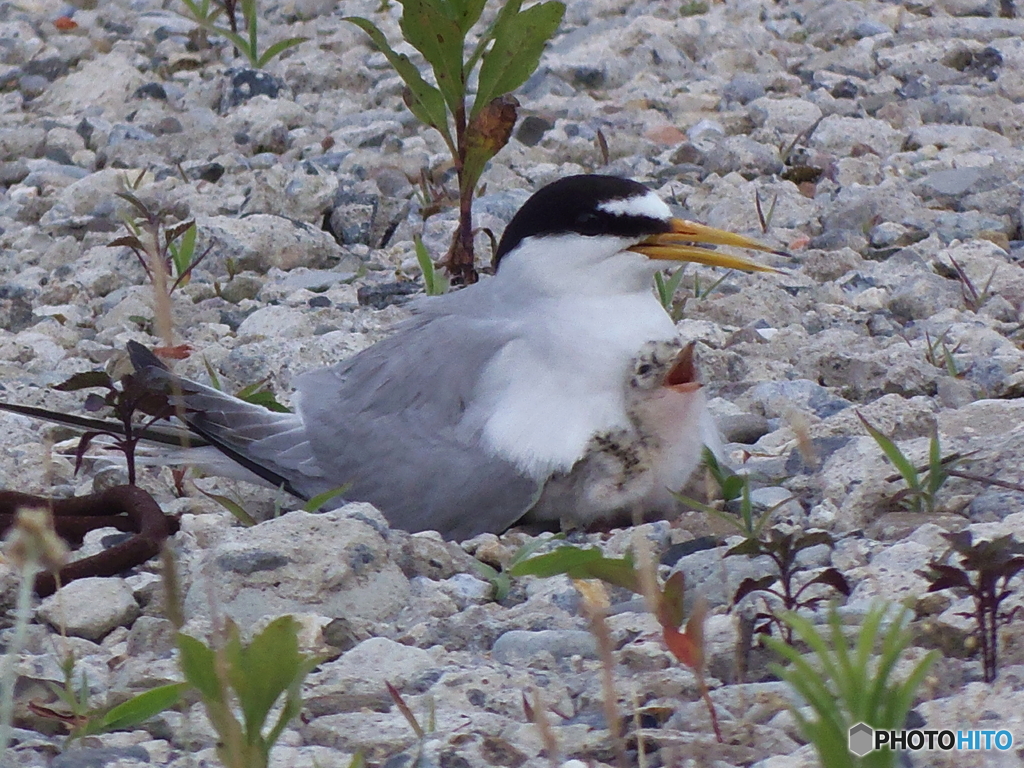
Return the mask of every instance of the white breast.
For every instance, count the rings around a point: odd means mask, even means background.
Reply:
[[[469,418],[481,424],[483,441],[489,449],[515,462],[524,472],[541,480],[553,472],[567,472],[581,458],[594,434],[631,428],[626,408],[626,383],[638,350],[648,341],[675,339],[675,326],[649,290],[629,294],[548,298],[531,303],[517,339],[506,345],[484,370]]]

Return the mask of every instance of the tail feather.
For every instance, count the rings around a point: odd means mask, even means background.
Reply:
[[[118,421],[78,416],[38,407],[0,402],[0,410],[91,431],[106,432],[124,436],[124,426]],[[200,447],[209,444],[195,438],[186,430],[172,426],[152,425],[141,430],[140,434],[146,441],[174,446]]]
[[[176,376],[151,352],[137,343],[129,342],[128,347],[133,364],[148,386],[167,395],[172,405],[180,407],[179,415],[191,430],[234,461],[271,484],[306,500],[323,488],[323,473],[312,452],[301,417],[292,413],[276,413],[204,385]]]

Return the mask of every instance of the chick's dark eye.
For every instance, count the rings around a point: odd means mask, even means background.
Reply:
[[[596,213],[590,212],[582,212],[576,218],[574,228],[580,233],[587,236],[597,235],[601,233],[601,219]]]

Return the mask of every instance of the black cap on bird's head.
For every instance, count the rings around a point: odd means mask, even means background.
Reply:
[[[667,206],[649,188],[635,181],[613,176],[591,174],[566,177],[546,185],[529,198],[513,217],[504,232],[493,260],[495,271],[499,268],[501,261],[527,238],[574,234],[589,237],[605,236],[636,240],[636,245],[626,248],[654,259],[697,262],[716,266],[761,271],[774,271],[752,261],[701,247],[699,243],[725,245],[779,253],[749,238],[672,217]]]

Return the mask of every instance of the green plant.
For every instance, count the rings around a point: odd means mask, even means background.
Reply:
[[[685,302],[679,307],[675,307],[675,296],[685,274],[685,267],[681,267],[667,277],[661,272],[655,273],[655,285],[659,301],[672,318],[677,321],[681,318],[682,312]]]
[[[706,447],[702,450],[702,461],[703,465],[717,485],[725,505],[725,509],[719,509],[678,493],[673,493],[674,497],[682,503],[699,511],[717,518],[737,529],[738,533],[747,538],[758,538],[761,534],[776,509],[790,500],[786,499],[767,509],[755,518],[750,492],[750,479],[748,475],[740,475],[721,465],[712,451]]]
[[[561,533],[547,539],[537,538],[519,548],[505,567],[500,571],[490,565],[479,560],[474,560],[473,564],[480,575],[490,583],[493,589],[492,598],[495,602],[502,602],[508,595],[511,588],[511,572],[521,563],[531,556],[539,549],[551,541],[564,539],[565,535]]]
[[[961,456],[942,457],[937,428],[933,428],[929,443],[928,465],[923,471],[914,465],[892,440],[871,424],[861,413],[857,412],[858,417],[884,454],[897,470],[907,487],[899,492],[893,500],[913,512],[921,512],[934,513],[939,491],[946,481],[952,474],[950,470],[955,463],[960,460]]]
[[[186,681],[199,692],[209,719],[219,737],[217,755],[227,768],[267,768],[272,748],[289,722],[299,713],[301,707],[300,686],[307,675],[321,660],[301,654],[298,644],[298,624],[292,616],[282,616],[269,624],[247,644],[242,643],[238,627],[228,620],[224,633],[225,641],[217,647],[212,647],[189,635],[179,634],[180,665]],[[271,713],[281,700],[280,709],[271,726]]]
[[[983,288],[979,291],[969,276],[959,263],[950,255],[949,255],[955,274],[960,283],[963,300],[968,309],[976,313],[992,297],[991,286],[999,266],[994,267]]]
[[[755,190],[755,208],[761,228],[763,233],[767,234],[774,216],[778,199],[778,193],[774,193],[767,215],[763,210],[759,191]]]
[[[881,604],[869,610],[852,646],[844,635],[840,617],[833,606],[828,615],[829,633],[827,637],[805,618],[795,613],[786,613],[781,617],[814,654],[814,662],[808,660],[798,650],[776,638],[765,638],[766,644],[790,665],[784,668],[774,664],[773,671],[799,694],[813,710],[813,720],[795,706],[791,710],[803,734],[816,748],[821,764],[830,768],[893,768],[897,755],[886,747],[859,759],[848,750],[849,728],[859,722],[877,729],[894,730],[903,728],[917,689],[937,656],[935,652],[927,653],[901,682],[893,679],[895,667],[911,641],[904,611],[883,630],[882,623],[888,608]],[[878,655],[874,659],[874,648],[880,643]]]
[[[837,569],[830,567],[820,570],[797,587],[795,578],[803,569],[797,562],[798,553],[810,547],[821,545],[834,546],[834,539],[825,531],[802,533],[785,532],[778,528],[772,528],[764,538],[748,538],[726,551],[726,557],[744,555],[751,557],[768,556],[775,565],[777,573],[759,578],[746,578],[739,585],[733,598],[734,607],[747,595],[760,592],[766,608],[755,615],[755,634],[770,634],[772,626],[776,626],[787,644],[793,644],[793,625],[782,619],[783,614],[777,611],[778,602],[788,614],[801,609],[811,609],[827,598],[820,593],[807,597],[803,597],[806,590],[814,585],[827,586],[848,597],[851,590],[845,578]],[[774,597],[771,601],[763,595]],[[778,581],[780,588],[773,587]]]
[[[194,21],[203,29],[225,37],[232,43],[236,51],[244,55],[253,69],[260,69],[283,52],[304,42],[309,38],[302,37],[286,38],[275,43],[261,53],[258,38],[258,19],[259,13],[256,0],[241,0],[240,4],[244,25],[244,36],[238,28],[236,11],[239,5],[238,0],[223,0],[219,7],[212,6],[209,0],[182,0],[188,12],[181,15]],[[222,10],[226,12],[230,28],[216,26],[214,22]]]
[[[709,7],[707,3],[702,0],[689,0],[680,6],[679,14],[684,17],[699,15],[702,15],[708,12]]]
[[[181,0],[188,13],[179,14],[197,23],[204,34],[213,24],[221,13],[225,11],[226,6],[212,0]],[[233,29],[235,26],[234,11],[232,6],[231,19]]]
[[[57,576],[67,557],[67,546],[54,530],[52,511],[46,508],[19,508],[15,514],[15,521],[6,538],[4,551],[7,561],[18,571],[19,583],[14,614],[14,629],[13,636],[4,650],[3,669],[0,675],[0,764],[4,761],[10,741],[14,710],[15,687],[17,679],[16,663],[27,642],[27,630],[33,614],[33,585],[38,572],[45,569]]]
[[[289,408],[279,402],[268,387],[270,377],[266,377],[258,381],[244,386],[235,392],[233,396],[248,403],[261,406],[273,412],[286,413],[291,412]],[[207,359],[203,356],[203,363],[209,377],[212,386],[219,391],[224,391],[222,384],[218,375]]]
[[[959,567],[936,561],[929,563],[927,577],[931,579],[928,592],[950,589],[969,595],[974,603],[974,611],[957,614],[976,620],[974,634],[981,648],[985,682],[992,682],[996,679],[998,664],[998,630],[1000,626],[1010,623],[1020,608],[1004,612],[1000,607],[1003,601],[1013,593],[1008,583],[1024,569],[1024,543],[1017,541],[1011,534],[989,541],[984,539],[973,544],[971,531],[943,534],[960,558]],[[974,572],[973,581],[968,572]]]
[[[959,351],[961,344],[957,343],[951,350],[946,339],[950,329],[948,329],[932,341],[929,333],[925,330],[925,358],[928,363],[938,368],[945,368],[947,374],[954,378],[963,378],[970,368],[960,369],[953,355]]]
[[[75,659],[70,655],[61,663],[65,681],[60,685],[50,683],[49,687],[64,706],[63,710],[57,710],[29,701],[29,708],[38,716],[63,722],[71,729],[67,740],[119,730],[127,730],[176,705],[190,685],[184,682],[158,686],[136,695],[116,706],[95,708],[88,706],[88,685],[84,670],[79,683],[74,680]]]
[[[197,228],[193,219],[170,226],[165,225],[166,212],[151,208],[130,191],[116,193],[136,210],[137,217],[125,217],[124,224],[130,233],[109,243],[108,247],[127,246],[135,254],[153,285],[168,295],[179,287],[188,283],[195,268],[205,259],[212,249],[212,244],[202,254],[196,255]],[[135,184],[130,185],[133,189],[141,179],[141,175]]]
[[[243,505],[236,500],[222,494],[218,494],[210,493],[199,488],[196,489],[205,496],[218,504],[227,511],[244,527],[252,527],[257,525],[257,520],[245,509]]]
[[[507,0],[466,58],[466,38],[480,19],[487,0],[403,0],[400,27],[404,40],[421,53],[433,72],[436,85],[429,84],[407,55],[395,52],[380,29],[368,19],[352,16],[344,18],[366,32],[406,84],[405,104],[422,123],[440,132],[452,157],[459,181],[459,223],[446,259],[448,271],[458,283],[471,283],[478,279],[474,265],[472,200],[486,163],[508,142],[516,120],[518,102],[509,94],[523,84],[536,69],[543,48],[560,23],[566,7],[560,1],[548,0],[521,11],[521,0]],[[466,101],[473,72],[477,70],[476,95],[471,106]]]
[[[564,574],[575,580],[596,579],[644,596],[651,611],[656,617],[662,629],[662,637],[670,652],[693,671],[708,712],[718,743],[724,743],[715,708],[709,694],[705,676],[704,622],[707,610],[706,603],[698,599],[684,628],[682,626],[685,618],[683,609],[684,579],[682,572],[675,572],[659,587],[652,557],[647,553],[639,558],[639,564],[635,564],[632,557],[607,558],[597,549],[584,549],[568,545],[517,563],[509,572],[516,577],[528,575],[547,577]]]
[[[414,241],[416,257],[422,272],[425,292],[429,296],[440,295],[448,291],[449,283],[444,276],[439,274],[429,253],[420,236],[416,234]]]

